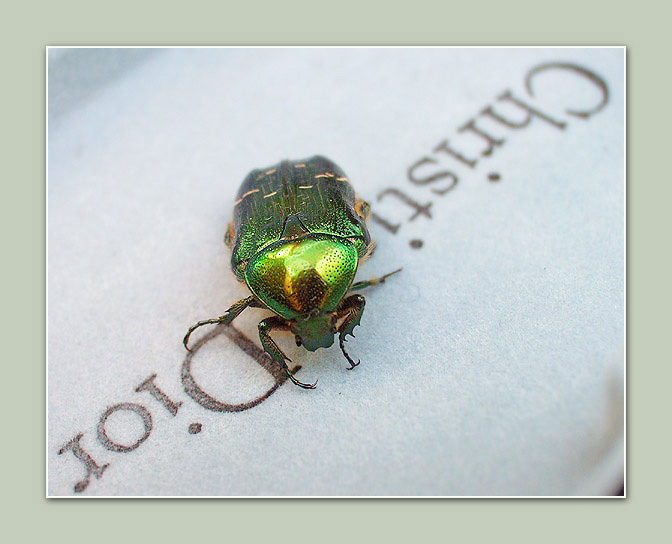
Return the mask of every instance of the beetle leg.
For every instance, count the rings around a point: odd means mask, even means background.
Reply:
[[[386,278],[401,271],[402,268],[396,270],[381,277],[372,277],[367,281],[363,281],[357,282],[351,285],[350,290],[355,290],[364,288],[373,285],[380,283],[384,283]]]
[[[365,220],[368,218],[370,211],[370,205],[365,201],[357,196],[356,196],[354,209],[357,214],[361,219]]]
[[[224,239],[225,245],[230,248],[232,248],[235,237],[235,230],[233,221],[231,221],[228,225],[227,231],[226,231]]]
[[[247,298],[240,300],[232,305],[225,314],[217,318],[200,321],[191,327],[188,331],[183,340],[183,344],[188,351],[191,351],[188,345],[189,337],[195,329],[201,326],[209,324],[219,324],[226,325],[233,321],[245,308],[252,305],[255,301],[254,297],[252,296]]]
[[[289,369],[285,361],[291,361],[280,349],[269,334],[271,330],[288,330],[289,328],[285,320],[276,316],[274,316],[261,321],[258,326],[260,340],[265,352],[269,354],[271,358],[282,366],[290,379],[296,385],[305,389],[315,389],[317,381],[312,384],[308,384],[298,381]]]
[[[339,345],[344,355],[352,366],[346,368],[350,370],[360,364],[360,360],[355,363],[345,350],[344,345],[347,335],[354,336],[353,331],[356,326],[360,324],[361,317],[363,313],[365,305],[365,300],[363,296],[359,295],[352,295],[341,302],[337,311],[337,315],[338,319],[345,318],[338,329],[339,335]]]

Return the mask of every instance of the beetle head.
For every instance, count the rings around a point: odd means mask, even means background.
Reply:
[[[299,345],[310,351],[314,351],[320,348],[325,348],[329,347],[333,344],[336,331],[336,316],[335,312],[322,312],[318,308],[309,313],[298,317],[290,322],[290,329],[295,335],[297,345]]]

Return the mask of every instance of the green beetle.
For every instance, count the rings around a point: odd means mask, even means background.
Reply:
[[[341,350],[353,369],[357,365],[343,347],[346,338],[360,322],[365,305],[365,297],[348,292],[382,282],[400,269],[379,278],[352,284],[359,264],[371,254],[375,245],[365,224],[369,211],[369,205],[357,197],[345,174],[336,164],[320,155],[301,161],[284,161],[270,168],[252,171],[242,183],[234,207],[234,217],[225,236],[225,243],[232,248],[231,266],[238,280],[246,283],[252,295],[235,303],[220,317],[197,322],[189,330],[182,341],[187,349],[190,335],[196,328],[208,324],[229,324],[247,307],[265,308],[277,315],[261,321],[258,326],[260,340],[264,350],[282,366],[293,383],[303,388],[313,389],[316,384],[306,384],[297,380],[287,366],[286,361],[290,361],[269,335],[272,330],[288,330],[295,335],[296,344],[311,351],[332,346],[337,332]]]

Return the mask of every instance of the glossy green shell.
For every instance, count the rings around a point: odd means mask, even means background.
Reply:
[[[348,239],[322,234],[311,234],[289,241],[282,240],[263,249],[248,262],[245,272],[245,279],[252,293],[268,308],[285,319],[291,320],[316,310],[322,313],[334,312],[350,286],[357,270],[359,260],[355,244]]]
[[[281,241],[295,240],[309,234],[319,234],[331,236],[343,246],[351,243],[358,257],[362,257],[368,250],[371,238],[365,223],[365,212],[356,208],[357,204],[354,191],[343,171],[330,160],[319,155],[303,161],[285,161],[269,168],[252,171],[242,183],[235,201],[232,240],[232,269],[240,281],[245,281],[245,269],[250,261],[268,247]]]

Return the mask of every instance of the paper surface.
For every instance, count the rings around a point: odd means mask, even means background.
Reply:
[[[262,49],[52,50],[49,70],[48,214],[48,382],[47,493],[53,496],[191,495],[260,496],[599,495],[614,493],[623,479],[624,325],[624,49],[618,49]],[[341,167],[377,217],[368,224],[379,246],[357,275],[361,280],[403,267],[403,272],[364,292],[367,308],[347,350],[361,365],[351,372],[337,345],[311,353],[295,346],[292,336],[277,333],[277,342],[292,360],[302,381],[320,380],[315,391],[304,391],[285,381],[279,388],[260,351],[256,324],[270,313],[249,308],[233,323],[237,331],[200,328],[193,340],[209,337],[189,360],[181,341],[188,327],[199,320],[218,316],[249,292],[233,277],[223,240],[239,184],[250,170],[317,154],[327,156]]]

